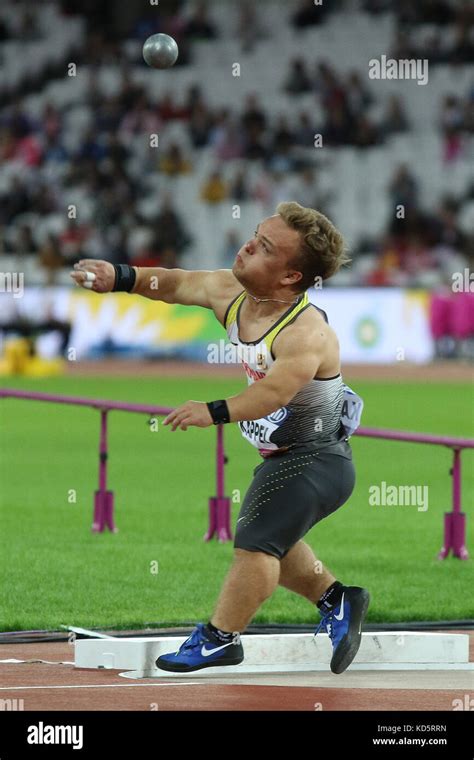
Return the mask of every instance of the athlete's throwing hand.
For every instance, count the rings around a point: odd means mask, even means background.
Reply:
[[[187,430],[188,426],[207,427],[214,423],[206,403],[191,400],[178,407],[165,418],[163,425],[172,424],[171,430],[175,431],[177,427],[183,430]]]

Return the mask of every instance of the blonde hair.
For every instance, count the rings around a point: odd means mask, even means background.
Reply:
[[[295,284],[301,293],[314,284],[317,277],[326,280],[332,276],[344,265],[348,264],[352,260],[346,256],[346,248],[344,240],[341,234],[327,217],[312,208],[303,207],[298,202],[279,202],[275,212],[280,215],[287,225],[300,233],[301,245],[295,257],[289,264],[303,274],[302,279]]]

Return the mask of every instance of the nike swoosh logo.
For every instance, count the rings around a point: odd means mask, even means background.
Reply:
[[[214,653],[223,649],[231,645],[233,642],[229,643],[219,647],[214,648],[210,650],[206,649],[204,645],[203,645],[201,650],[201,654],[203,657],[207,657]]]
[[[339,621],[343,619],[344,613],[344,601],[345,591],[342,596],[341,602],[341,606],[340,611],[338,615],[334,615],[335,619]]]

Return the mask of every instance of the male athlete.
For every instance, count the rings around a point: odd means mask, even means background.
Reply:
[[[342,506],[351,495],[356,481],[348,437],[353,431],[344,424],[346,389],[341,376],[338,340],[323,311],[309,302],[307,289],[317,281],[326,280],[347,262],[342,236],[324,215],[293,202],[279,203],[275,214],[259,224],[254,236],[237,253],[232,270],[202,271],[133,267],[88,259],[79,261],[71,275],[77,284],[100,293],[124,291],[172,304],[195,305],[212,309],[240,355],[249,386],[235,397],[207,402],[190,400],[175,409],[163,422],[173,430],[237,422],[244,437],[257,448],[262,458],[241,507],[236,526],[234,558],[209,623],[199,623],[178,651],[158,657],[157,666],[168,671],[189,672],[208,667],[240,664],[244,656],[240,636],[264,601],[270,597],[278,584],[301,595],[317,606],[322,617],[316,632],[325,628],[332,642],[333,650],[330,666],[333,673],[341,673],[350,665],[358,650],[370,594],[363,588],[343,585],[316,558],[311,548],[302,539],[312,526]]]

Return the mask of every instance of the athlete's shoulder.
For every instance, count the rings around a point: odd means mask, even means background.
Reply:
[[[228,269],[220,269],[212,272],[207,284],[208,297],[212,308],[219,321],[224,325],[224,319],[230,305],[244,290],[242,285],[233,274],[232,270]]]
[[[237,279],[233,273],[231,269],[217,269],[210,272],[211,279],[223,285],[223,286],[239,288],[241,290],[243,289],[241,284]]]
[[[305,324],[306,326],[313,325],[316,329],[321,331],[325,335],[336,336],[334,329],[330,324],[326,312],[315,304],[310,302],[301,314],[299,319],[300,325]]]
[[[328,345],[334,344],[338,345],[336,333],[326,320],[325,313],[320,311],[310,302],[307,307],[297,314],[294,320],[284,327],[275,338],[272,349],[275,354],[282,351],[291,350],[291,347],[298,346],[300,350],[310,349],[319,353],[323,352]]]
[[[299,332],[310,332],[326,334],[330,327],[325,312],[317,307],[312,302],[308,302],[306,306],[301,311],[295,315],[295,319],[289,323],[287,330],[295,334]]]

